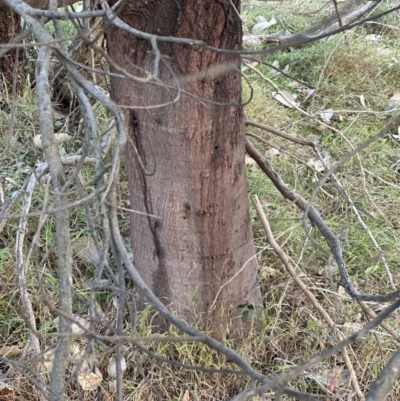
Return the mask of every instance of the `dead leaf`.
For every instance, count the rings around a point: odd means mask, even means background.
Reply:
[[[261,31],[265,30],[271,26],[275,25],[277,22],[275,18],[271,18],[271,20],[270,21],[266,21],[264,17],[261,16],[256,18],[257,22],[252,28],[251,32],[254,34],[258,32],[263,32]]]
[[[314,129],[319,132],[323,132],[329,129],[328,128],[326,125],[317,125],[319,126],[315,126]]]
[[[396,110],[400,108],[400,92],[396,92],[398,93],[394,93],[394,95],[389,99],[388,103],[385,108],[386,111],[389,112],[393,112],[398,111]]]
[[[304,96],[304,101],[308,99],[308,98],[314,94],[315,90],[316,89],[307,88],[303,90],[303,93],[305,97]]]
[[[259,62],[253,61],[255,62],[246,61],[244,58],[243,60],[242,69],[241,67],[242,72],[243,72],[252,67],[257,67],[259,64]]]
[[[273,156],[278,156],[280,155],[280,151],[277,149],[272,147],[267,151],[265,152],[264,156],[266,157],[270,156],[275,157]]]
[[[375,42],[380,41],[382,37],[380,36],[382,35],[371,34],[369,35],[367,35],[364,37],[365,41]]]
[[[83,236],[72,241],[71,244],[73,252],[81,259],[85,261],[89,261],[95,263],[95,264],[99,263],[100,258],[96,247],[93,240],[91,236]]]
[[[51,348],[43,354],[43,364],[44,370],[48,373],[52,371],[54,362],[55,353],[55,349],[53,348]]]
[[[366,107],[365,103],[365,99],[364,95],[360,95],[356,97],[359,99],[360,103],[363,107]]]
[[[343,386],[349,378],[349,375],[346,369],[342,366],[337,366],[333,368],[319,366],[318,370],[315,371],[315,373],[306,373],[306,377],[307,377],[321,384],[326,387],[330,387],[330,391],[334,391],[338,387]]]
[[[252,166],[256,164],[255,160],[249,156],[247,155],[245,155],[245,162],[246,166]]]
[[[0,382],[0,401],[13,401],[14,399],[14,395],[13,388],[8,384],[1,381]]]
[[[262,278],[266,279],[268,278],[277,277],[280,273],[280,271],[276,269],[269,267],[266,268],[261,270],[261,274]]]
[[[323,172],[325,169],[321,161],[313,158],[311,158],[307,163],[308,166],[315,170],[319,172]]]
[[[108,387],[110,392],[115,393],[117,388],[117,384],[116,380],[112,380],[108,382]]]
[[[297,95],[289,92],[285,90],[284,90],[277,92],[273,92],[273,98],[288,108],[297,107],[301,104],[300,103],[296,101],[297,97]]]
[[[54,141],[56,145],[60,145],[65,142],[71,139],[72,138],[70,135],[62,133],[58,133],[60,134],[54,134]],[[34,145],[39,148],[42,148],[42,142],[41,135],[35,135],[33,138]]]
[[[326,110],[319,113],[319,114],[321,118],[324,122],[330,122],[333,116],[333,111],[332,109],[328,109]]]
[[[73,360],[77,360],[83,356],[84,355],[84,351],[80,349],[79,345],[75,343],[72,343],[71,345],[71,349],[70,351],[71,355],[71,359]]]
[[[254,35],[244,35],[242,40],[243,44],[249,45],[256,46],[260,45],[262,42],[260,38],[258,36]]]
[[[72,323],[71,326],[71,330],[72,334],[82,334],[85,330],[80,327],[82,326],[88,330],[90,326],[90,322],[85,319],[81,317],[73,316],[74,320],[78,323]]]
[[[109,362],[107,367],[107,371],[110,377],[116,377],[117,373],[116,361],[114,357],[112,357]],[[127,367],[125,359],[122,355],[121,358],[121,369],[122,373],[125,371]]]
[[[278,60],[274,60],[274,63],[273,61],[272,66],[278,69],[280,69],[280,64]],[[280,72],[275,70],[276,69],[272,69],[272,75],[278,75],[282,74]]]
[[[183,396],[182,401],[190,401],[190,397],[189,392],[190,391],[186,390]]]
[[[0,355],[4,357],[9,357],[7,358],[18,356],[21,354],[22,350],[16,346],[2,346],[0,349]]]
[[[84,372],[86,373],[79,374],[78,377],[78,382],[84,391],[95,391],[102,381],[102,377],[101,377],[97,374],[93,372]]]

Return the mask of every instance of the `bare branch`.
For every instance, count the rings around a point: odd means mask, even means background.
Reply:
[[[366,401],[380,401],[385,400],[387,396],[390,392],[394,384],[400,375],[400,349],[398,349],[392,356],[390,360],[376,379],[371,386],[369,391],[366,397]]]
[[[36,79],[37,92],[39,101],[39,116],[42,139],[43,149],[46,159],[49,165],[50,172],[54,189],[58,193],[55,199],[55,203],[56,207],[64,207],[66,199],[61,191],[64,184],[64,173],[57,147],[54,141],[54,127],[48,77],[51,52],[49,47],[44,46],[40,49],[37,62]],[[59,296],[60,308],[68,315],[72,314],[72,297],[71,293],[72,287],[71,260],[70,232],[68,210],[66,209],[55,213],[56,229],[56,237],[58,256],[59,280]],[[55,401],[63,398],[64,390],[66,369],[68,361],[70,342],[68,337],[59,338],[55,353],[55,359],[51,376],[51,400]],[[59,323],[59,332],[62,333],[70,334],[71,330],[70,322],[62,316],[60,316]]]
[[[284,197],[293,202],[302,210],[312,223],[314,223],[326,241],[331,251],[335,258],[338,267],[342,285],[350,296],[354,299],[359,300],[383,302],[399,298],[400,294],[400,290],[392,292],[388,294],[371,295],[361,294],[353,287],[347,272],[344,261],[341,254],[341,247],[337,237],[331,231],[320,216],[316,209],[299,194],[290,189],[277,173],[269,162],[257,150],[247,138],[246,141],[246,150],[271,180]],[[384,128],[381,132],[355,149],[364,149],[380,137],[390,129],[389,127],[396,126],[395,121],[400,120],[400,117]],[[335,170],[334,167],[344,160],[343,163],[357,152],[354,151],[345,156],[330,169],[328,173]],[[324,178],[328,177],[325,174]]]

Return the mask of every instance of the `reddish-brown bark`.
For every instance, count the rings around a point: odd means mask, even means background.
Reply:
[[[8,10],[9,11],[0,12],[0,43],[8,43],[14,36],[20,32],[20,17],[12,13]],[[5,78],[5,82],[0,82],[0,98],[1,96],[1,92],[6,90],[4,83],[5,84],[11,85],[13,79],[13,73],[15,64],[16,56],[16,50],[12,50],[7,52],[4,56],[0,58],[0,76]],[[25,51],[21,50],[18,52],[19,56],[19,62],[22,62],[24,58],[24,52]],[[18,78],[16,83],[19,83]],[[7,88],[9,89],[12,87],[10,86]]]
[[[128,172],[132,209],[160,216],[161,221],[133,213],[131,220],[131,238],[136,266],[151,289],[188,320],[192,320],[195,313],[204,313],[206,326],[219,330],[226,323],[227,317],[238,313],[237,306],[247,301],[254,302],[259,300],[253,242],[249,214],[244,160],[245,150],[243,117],[241,105],[241,78],[238,57],[216,53],[191,46],[159,42],[159,48],[163,57],[160,67],[159,80],[166,85],[142,84],[131,81],[111,78],[111,96],[118,104],[131,106],[124,111],[129,127],[129,139],[126,147],[125,162]],[[152,0],[127,1],[119,16],[133,27],[156,35],[187,37],[202,40],[211,45],[227,49],[239,49],[241,37],[240,21],[230,1],[204,0]],[[107,26],[106,33],[109,53],[114,60],[132,74],[141,75],[143,70],[152,71],[154,58],[149,42],[135,37],[112,26]],[[200,98],[215,102],[211,103],[181,93],[178,102],[160,107],[144,108],[171,102],[177,95],[177,81],[184,90]],[[131,145],[136,146],[149,175],[141,168]],[[225,72],[216,75],[208,68],[226,65]],[[198,79],[186,79],[199,72],[206,73]],[[234,0],[234,4],[239,7],[239,0]]]
[[[49,1],[47,0],[24,0],[26,3],[32,7],[40,9],[47,9],[48,7]],[[58,0],[58,6],[61,7],[70,5],[74,4],[80,0]],[[0,0],[0,12],[7,10],[8,10],[8,8],[2,0]]]

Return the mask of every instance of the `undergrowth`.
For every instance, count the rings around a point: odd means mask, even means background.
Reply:
[[[295,136],[315,141],[329,154],[333,163],[380,130],[393,117],[388,108],[390,97],[399,92],[400,72],[398,14],[385,17],[379,24],[369,24],[350,32],[296,49],[261,57],[261,61],[271,64],[277,61],[282,69],[286,66],[291,78],[276,74],[269,66],[258,64],[244,72],[243,99],[250,96],[249,84],[253,91],[252,102],[245,107],[246,118],[269,125]],[[245,339],[225,338],[226,342],[262,373],[270,376],[284,372],[336,343],[332,331],[321,318],[305,296],[289,277],[265,239],[265,233],[251,202],[253,193],[260,197],[276,240],[287,253],[298,273],[334,320],[339,330],[348,335],[367,322],[359,306],[345,295],[334,262],[329,258],[326,245],[314,227],[308,225],[306,234],[301,212],[282,196],[259,168],[249,161],[247,167],[250,209],[258,261],[264,308],[256,317],[252,328]],[[343,255],[351,278],[360,292],[379,293],[390,291],[391,287],[379,254],[342,193],[344,189],[356,206],[362,218],[384,253],[395,283],[400,281],[399,222],[400,199],[399,192],[400,139],[398,132],[391,132],[335,172],[342,189],[330,179],[312,202],[329,227],[342,238]],[[128,373],[124,380],[126,400],[158,399],[183,400],[187,389],[192,400],[226,400],[249,385],[247,378],[231,373],[205,373],[167,365],[134,348],[127,346]],[[39,132],[38,113],[34,90],[27,86],[17,101],[4,109],[0,116],[0,146],[8,150],[1,157],[5,193],[9,196],[18,189],[32,172],[41,153],[32,143],[32,138]],[[15,284],[14,248],[18,219],[10,219],[0,235],[0,341],[5,346],[23,348],[30,335],[24,328],[24,315]],[[271,162],[287,184],[307,200],[322,172],[311,171],[317,157],[311,150],[254,127],[247,127],[247,131],[257,135],[277,148],[251,138],[258,148]],[[313,19],[312,11],[320,8],[320,2],[272,2],[246,1],[243,8],[244,33],[250,32],[257,16],[277,19],[278,26],[271,27],[269,33],[280,31],[285,35],[305,29]],[[398,346],[383,329],[379,328],[353,346],[350,355],[361,389],[365,392]],[[331,399],[351,399],[349,376],[340,353],[289,384],[298,390],[326,396],[332,381],[337,380]],[[235,369],[235,365],[198,342],[150,341],[139,344],[160,356],[187,365],[196,365],[216,369]],[[35,255],[28,286],[37,287],[38,274],[49,299],[57,299],[57,260],[54,245],[54,220],[49,216],[42,231],[40,252]],[[89,296],[88,283],[94,272],[93,261],[74,255],[75,312],[79,313],[84,300]],[[41,333],[50,334],[56,331],[56,317],[49,307],[33,299],[38,328]],[[64,155],[80,153],[83,138],[75,136],[79,123],[61,119],[59,131],[73,136],[60,150]],[[280,89],[297,94],[302,101],[299,107],[308,114],[286,107],[275,100],[270,80]],[[72,237],[74,241],[87,237],[87,216],[80,210],[71,209]],[[104,314],[112,319],[116,313],[113,303],[115,296],[106,284],[96,295],[96,302]],[[147,309],[138,316],[137,334],[143,337],[152,335],[151,312]],[[93,191],[94,168],[86,165],[79,174],[86,191]],[[331,125],[340,132],[321,128],[321,111],[333,109]],[[107,379],[108,348],[99,350],[99,368]],[[32,391],[32,385],[17,375],[14,380],[23,397]],[[37,190],[33,199],[33,209],[41,209],[45,190]],[[97,111],[103,133],[108,127],[107,113],[99,107]],[[121,200],[129,207],[126,178],[121,177]],[[124,237],[129,238],[128,213],[120,212]],[[105,392],[111,391],[106,381],[92,399],[106,399]],[[305,86],[297,80],[307,83],[316,90],[307,100],[303,100]],[[387,322],[393,327],[400,323],[397,315]],[[78,390],[72,388],[68,399],[77,399]],[[10,126],[10,112],[19,116]],[[379,41],[369,41],[369,35],[379,35]],[[31,222],[29,229],[32,236],[37,227]],[[393,399],[400,396],[399,388],[394,388]],[[318,16],[322,18],[328,10],[323,8]],[[168,336],[178,336],[172,328]],[[93,215],[94,223],[98,223],[99,216]],[[97,210],[93,200],[91,210]],[[371,305],[378,310],[383,306]]]

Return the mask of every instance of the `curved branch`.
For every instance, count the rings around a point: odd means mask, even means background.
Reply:
[[[360,294],[353,286],[348,275],[341,253],[341,247],[338,239],[328,227],[320,216],[316,209],[299,194],[290,189],[278,174],[270,163],[261,155],[250,141],[246,137],[246,150],[252,158],[256,161],[258,165],[271,180],[282,195],[287,199],[295,203],[298,208],[303,211],[308,218],[318,229],[326,241],[334,257],[338,267],[342,285],[346,291],[353,299],[361,301],[368,301],[385,302],[396,299],[400,297],[400,290],[386,294],[370,295]]]

